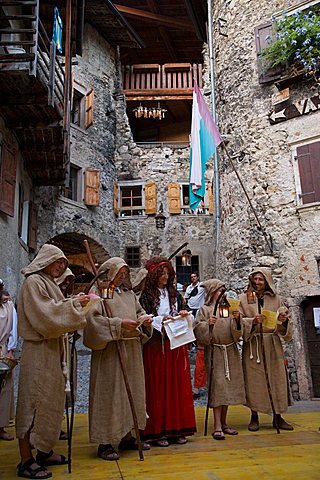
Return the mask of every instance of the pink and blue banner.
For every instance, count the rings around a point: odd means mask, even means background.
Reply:
[[[207,105],[201,93],[197,83],[195,83],[193,95],[193,107],[192,112],[191,135],[190,164],[190,177],[189,181],[190,185],[189,191],[190,199],[190,209],[195,210],[204,197],[205,193],[205,173],[207,161],[215,154],[216,148],[223,140],[214,121]]]

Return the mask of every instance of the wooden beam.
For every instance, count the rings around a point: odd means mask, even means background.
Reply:
[[[143,10],[125,6],[115,4],[115,7],[122,13],[136,17],[143,21],[155,23],[166,26],[185,30],[194,32],[194,25],[190,22],[175,19],[175,18],[153,13]]]
[[[175,96],[165,95],[151,95],[153,96],[138,95],[130,97],[126,96],[126,100],[127,102],[136,101],[160,101],[181,100],[192,100],[193,98],[192,94],[188,95],[183,95],[185,96],[179,95]]]

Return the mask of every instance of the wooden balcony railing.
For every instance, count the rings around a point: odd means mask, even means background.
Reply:
[[[123,90],[127,98],[132,100],[136,100],[151,96],[162,97],[163,99],[176,98],[191,98],[195,80],[202,88],[202,64],[178,63],[168,63],[163,65],[155,64],[137,64],[129,66],[127,65],[123,66],[122,73]]]
[[[48,105],[55,106],[63,113],[64,91],[64,70],[56,54],[56,47],[54,42],[50,40],[46,31],[39,17],[39,0],[3,0],[0,5],[4,8],[4,14],[0,14],[0,63],[0,72],[21,71],[26,71],[40,80],[47,91],[48,97]]]

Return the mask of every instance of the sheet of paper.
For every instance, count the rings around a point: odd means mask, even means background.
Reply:
[[[234,310],[239,310],[240,300],[227,298],[227,300],[230,305],[230,310],[231,314]]]
[[[83,307],[83,310],[84,314],[87,314],[91,307],[96,304],[101,302],[102,300],[102,298],[98,297],[91,299],[85,307]]]
[[[277,314],[278,313],[263,309],[262,309],[261,313],[265,316],[265,318],[262,323],[263,325],[264,326],[269,329],[274,329],[276,325],[277,321]]]
[[[192,321],[193,315],[189,315],[185,317],[175,317],[175,321],[169,320],[163,323],[168,337],[170,341],[170,350],[174,349],[192,342],[196,340],[193,331],[192,325]],[[177,322],[177,326],[173,325]],[[182,332],[184,329],[184,333]]]

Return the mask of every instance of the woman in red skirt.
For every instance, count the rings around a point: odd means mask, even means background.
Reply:
[[[187,442],[186,436],[192,435],[196,430],[196,425],[193,400],[188,349],[186,344],[170,351],[170,343],[163,327],[163,322],[178,314],[182,316],[189,314],[189,312],[182,310],[174,283],[175,279],[175,273],[170,262],[164,258],[154,257],[145,264],[148,272],[145,284],[145,288],[140,298],[140,303],[148,314],[153,314],[153,337],[145,344],[143,355],[144,361],[146,392],[146,403],[148,418],[144,435],[145,439],[154,440],[158,446],[167,447],[169,443],[183,444]]]

